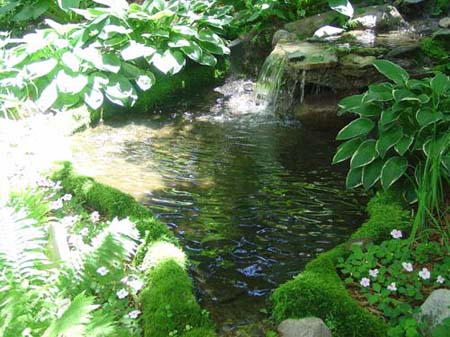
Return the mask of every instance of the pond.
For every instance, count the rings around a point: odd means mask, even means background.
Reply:
[[[247,101],[233,101],[236,97],[223,97],[212,94],[194,99],[188,104],[176,104],[164,111],[145,116],[133,116],[112,121],[74,136],[74,163],[78,170],[133,195],[152,210],[154,214],[169,226],[181,241],[192,262],[191,272],[201,304],[209,310],[219,327],[232,326],[260,320],[265,316],[266,301],[272,290],[301,271],[305,264],[319,253],[327,250],[344,241],[363,220],[364,197],[345,190],[345,167],[335,167],[330,164],[336,145],[333,134],[305,130],[298,122],[281,120],[262,110],[246,107]]]

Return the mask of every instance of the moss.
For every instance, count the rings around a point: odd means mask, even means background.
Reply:
[[[196,328],[189,331],[182,335],[182,337],[215,337],[216,335],[214,331],[210,328]]]
[[[192,293],[192,283],[184,269],[176,262],[172,260],[168,260],[161,263],[153,269],[148,272],[148,279],[146,287],[141,296],[143,315],[145,337],[150,337],[169,336],[169,333],[176,331],[179,333],[185,331],[187,326],[194,327],[196,332],[209,332],[204,336],[214,336],[211,323],[207,315],[205,315]],[[187,336],[200,336],[191,331]]]
[[[341,337],[364,336],[382,337],[386,336],[387,326],[384,321],[362,308],[349,294],[337,272],[336,266],[340,258],[344,258],[349,255],[348,244],[344,243],[327,252],[323,253],[307,264],[304,271],[292,280],[282,285],[276,289],[271,298],[273,304],[272,313],[273,318],[278,322],[288,318],[301,318],[311,316],[319,317],[329,324],[333,329],[333,336]],[[374,241],[378,241],[388,236],[390,231],[394,228],[407,229],[409,225],[409,213],[402,208],[402,204],[393,196],[382,193],[378,193],[369,203],[367,209],[370,218],[352,235],[351,240],[364,238]]]

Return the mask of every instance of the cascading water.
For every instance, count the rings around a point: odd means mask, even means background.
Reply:
[[[255,91],[258,103],[265,106],[267,112],[272,112],[277,111],[279,95],[286,63],[288,59],[286,55],[281,53],[271,53],[264,63],[260,74],[257,81]]]

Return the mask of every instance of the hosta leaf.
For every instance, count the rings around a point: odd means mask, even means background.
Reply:
[[[122,65],[121,69],[120,74],[124,75],[127,79],[132,80],[136,79],[137,77],[143,73],[143,71],[139,68],[129,63],[125,63],[125,61]]]
[[[96,110],[100,108],[103,104],[104,100],[104,96],[102,92],[95,88],[91,87],[84,93],[83,97],[84,101],[88,106],[94,110]]]
[[[25,70],[28,75],[30,79],[34,79],[39,78],[48,74],[55,68],[58,62],[54,59],[52,58],[47,60],[31,63],[25,66]]]
[[[448,77],[442,73],[438,73],[431,81],[431,87],[434,92],[439,96],[446,92],[447,89],[450,84],[450,81]]]
[[[124,60],[127,61],[137,59],[143,57],[147,57],[152,55],[155,53],[155,49],[139,43],[134,42],[136,41],[131,41],[129,45],[121,51],[121,55]]]
[[[212,55],[204,51],[203,52],[201,58],[198,62],[203,65],[214,67],[217,63],[217,59]]]
[[[189,47],[182,47],[181,49],[185,55],[186,55],[191,59],[196,62],[201,62],[202,58],[203,52],[200,46],[198,46],[198,44],[193,41],[192,41]]]
[[[420,99],[412,92],[406,89],[397,89],[399,90],[394,90],[393,93],[394,98],[397,102],[404,101],[415,101],[420,102]]]
[[[198,32],[196,36],[198,40],[205,42],[208,42],[214,44],[223,44],[223,42],[221,38],[216,34],[210,30],[208,29],[203,29]]]
[[[385,131],[380,132],[379,137],[378,141],[377,139],[376,149],[380,156],[383,158],[389,149],[396,145],[402,138],[403,136],[403,131],[402,127],[394,126]]]
[[[190,36],[194,36],[197,34],[196,30],[195,30],[188,26],[182,25],[177,25],[172,27],[172,31],[180,34]]]
[[[358,118],[350,123],[340,131],[336,138],[338,140],[345,140],[353,138],[358,136],[367,134],[368,133],[374,128],[375,124],[372,120],[365,118]]]
[[[58,4],[60,8],[66,11],[72,8],[78,8],[80,1],[81,0],[58,0]]]
[[[355,138],[348,141],[347,141],[339,146],[335,155],[333,159],[333,164],[336,164],[345,160],[353,156],[353,155],[358,148],[361,144],[362,143],[361,139],[357,138]]]
[[[428,107],[422,107],[417,111],[416,115],[416,119],[420,126],[426,126],[430,124],[438,121],[443,118],[443,116],[442,112],[438,111],[436,111]]]
[[[373,161],[374,161],[377,156],[377,153],[375,148],[376,146],[376,141],[372,139],[371,139],[364,141],[358,148],[352,157],[350,164],[350,166],[352,169],[365,166]]]
[[[227,47],[222,43],[214,43],[202,41],[198,41],[198,44],[205,50],[211,53],[221,55],[225,54],[229,54],[230,51],[228,47]]]
[[[64,65],[74,72],[78,72],[80,68],[81,63],[78,57],[73,54],[74,53],[68,52],[66,52],[62,55],[61,60]]]
[[[96,64],[97,68],[104,71],[108,71],[113,73],[117,73],[120,71],[121,63],[119,57],[114,54],[110,53],[111,54],[106,54],[102,55],[101,60]]]
[[[400,109],[396,109],[395,105],[390,108],[383,110],[379,123],[380,125],[385,127],[386,126],[391,123],[395,121],[400,117],[401,111]]]
[[[136,79],[136,83],[141,90],[145,91],[151,88],[156,81],[156,79],[152,72],[147,72],[144,74],[139,75]]]
[[[369,86],[369,89],[368,94],[369,98],[377,101],[383,101],[381,102],[389,101],[393,99],[393,89],[391,84],[389,83],[384,83],[380,84],[373,84]]]
[[[408,166],[408,162],[406,158],[397,156],[388,159],[384,164],[381,173],[381,183],[384,190],[388,190],[397,180],[401,178],[406,171]]]
[[[401,67],[389,61],[385,60],[375,60],[373,63],[377,70],[385,76],[391,80],[398,84],[402,84],[409,79],[409,75],[406,70],[405,70]]]
[[[57,87],[56,80],[54,80],[43,90],[38,100],[37,101],[37,106],[38,106],[40,110],[44,112],[49,110],[54,104],[57,101],[58,97]]]
[[[64,70],[60,70],[56,78],[57,85],[60,92],[68,94],[77,94],[81,92],[88,83],[88,79],[85,75],[81,74],[73,75],[68,75]]]
[[[111,75],[109,83],[105,90],[106,97],[113,103],[121,106],[132,105],[134,104],[137,98],[136,93],[133,87],[126,77],[120,75]]]
[[[412,144],[414,140],[414,136],[404,135],[402,139],[395,145],[395,149],[398,153],[399,155],[403,156],[408,150]]]
[[[346,16],[352,18],[354,14],[354,10],[352,5],[350,1],[348,0],[328,0],[329,5],[333,10]]]
[[[177,51],[166,50],[163,54],[156,53],[153,57],[152,60],[153,65],[164,74],[170,74],[172,75],[178,73],[182,69],[186,62],[186,61],[181,52]]]
[[[342,99],[338,104],[338,106],[342,109],[346,111],[352,111],[356,108],[357,108],[363,103],[364,95],[354,95]]]
[[[380,179],[381,175],[381,171],[384,164],[384,163],[381,159],[377,159],[368,165],[364,166],[362,176],[362,180],[364,188],[368,190],[369,189],[374,186],[376,182]]]
[[[361,185],[362,183],[362,175],[363,169],[361,166],[360,168],[350,169],[350,171],[348,173],[346,180],[346,186],[348,189],[352,189],[357,187]]]
[[[168,46],[172,48],[177,48],[186,47],[190,46],[191,43],[190,40],[186,39],[185,37],[179,36],[172,36],[169,42],[168,41]]]

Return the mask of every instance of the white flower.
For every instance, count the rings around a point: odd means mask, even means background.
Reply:
[[[423,279],[423,280],[427,280],[430,279],[431,275],[430,271],[427,268],[423,268],[419,273],[419,277]]]
[[[59,190],[62,189],[61,181],[57,181],[53,186],[53,187],[55,190]]]
[[[397,291],[396,283],[394,282],[391,283],[391,284],[387,286],[387,289],[390,291]]]
[[[97,269],[97,273],[102,276],[104,276],[108,274],[109,272],[109,270],[105,267],[103,266]]]
[[[70,194],[65,194],[61,199],[64,201],[70,201],[72,199],[72,195]]]
[[[99,213],[96,211],[95,211],[91,213],[90,217],[91,221],[95,223],[99,221],[100,217]]]
[[[55,210],[59,209],[63,207],[63,203],[61,199],[59,199],[50,203],[50,208],[53,210]]]
[[[401,231],[396,229],[392,230],[390,234],[391,234],[391,236],[395,239],[399,239],[403,237],[401,236],[403,236]]]
[[[412,272],[413,271],[413,267],[412,263],[404,262],[402,264],[403,269],[408,272]]]
[[[370,280],[369,278],[365,278],[365,277],[361,279],[360,284],[362,287],[366,287],[365,288],[370,286]]]
[[[378,276],[379,270],[377,269],[373,269],[369,270],[369,275],[374,278],[376,278]]]
[[[129,286],[137,292],[142,289],[143,285],[144,285],[142,281],[138,279],[134,280],[128,283]]]
[[[127,294],[129,294],[127,290],[122,288],[123,289],[119,290],[116,294],[119,299],[123,299],[129,295]]]
[[[437,277],[437,278],[436,282],[440,284],[443,284],[445,282],[445,278],[440,275]]]
[[[126,276],[122,278],[121,281],[123,284],[128,284],[129,278],[130,277]]]
[[[80,235],[85,236],[87,236],[89,233],[89,229],[86,227],[84,227],[84,228],[80,230]]]
[[[67,227],[71,227],[78,219],[78,216],[67,216],[63,218],[60,221],[61,224]]]
[[[138,310],[135,310],[131,311],[128,315],[128,317],[132,319],[136,319],[141,313],[142,312]]]

